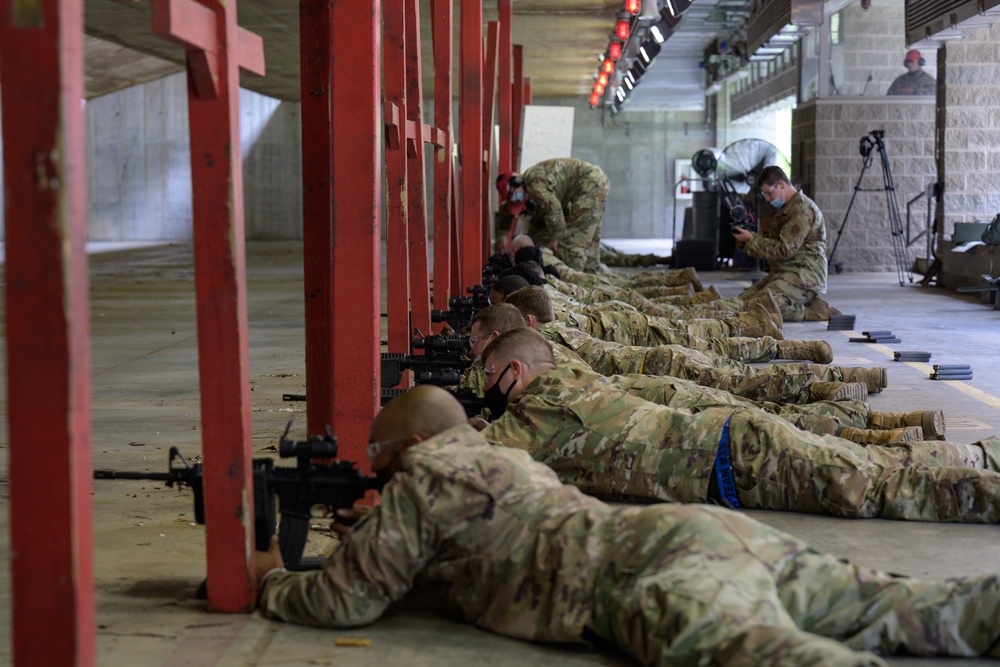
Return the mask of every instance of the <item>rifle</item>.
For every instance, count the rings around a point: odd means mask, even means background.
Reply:
[[[319,569],[323,559],[302,559],[308,533],[312,506],[317,505],[329,506],[335,509],[350,508],[371,489],[379,490],[375,476],[363,476],[353,462],[336,460],[320,464],[312,459],[336,459],[338,451],[337,441],[328,428],[325,436],[309,436],[306,441],[293,441],[287,437],[293,422],[289,422],[279,441],[279,457],[296,459],[296,466],[275,466],[272,458],[255,458],[252,465],[253,477],[255,544],[257,550],[267,551],[276,525],[275,498],[277,498],[280,521],[278,528],[279,546],[287,569]],[[195,522],[205,524],[203,481],[203,467],[201,463],[190,464],[180,453],[177,447],[170,447],[167,473],[143,473],[108,470],[94,470],[94,479],[126,479],[163,481],[168,487],[187,486],[194,491]]]
[[[484,410],[483,401],[471,388],[460,388],[458,389],[444,389],[456,398],[463,407],[468,417],[476,417]],[[383,406],[394,398],[403,394],[409,390],[403,389],[381,389],[381,405]]]
[[[436,335],[419,338],[414,338],[411,343],[413,348],[425,350],[423,355],[408,355],[400,353],[381,353],[381,386],[392,387],[402,382],[402,374],[404,370],[413,370],[415,384],[434,384],[440,386],[449,386],[459,383],[461,372],[471,365],[471,361],[466,354],[469,350],[468,339],[463,336],[450,336]]]
[[[471,320],[477,311],[489,305],[489,289],[480,284],[466,289],[471,296],[454,296],[449,299],[449,310],[431,310],[431,317],[433,323],[446,322],[457,333],[469,333],[471,326]]]

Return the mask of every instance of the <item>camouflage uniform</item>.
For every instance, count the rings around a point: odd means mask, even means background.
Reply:
[[[313,626],[342,628],[370,624],[418,583],[441,590],[455,613],[482,628],[519,639],[584,644],[589,633],[623,648],[645,664],[704,664],[737,653],[748,663],[793,667],[804,665],[885,665],[868,651],[967,656],[997,652],[1000,579],[995,575],[931,583],[859,568],[809,547],[805,542],[730,510],[700,506],[611,507],[561,483],[551,471],[515,449],[488,446],[476,431],[461,425],[420,443],[401,456],[402,468],[384,488],[381,504],[348,533],[319,572],[272,572],[261,585],[260,608],[264,616]]]
[[[910,95],[925,96],[936,95],[937,89],[937,82],[935,78],[922,69],[912,72],[906,72],[895,79],[886,93],[888,95]]]
[[[870,518],[997,523],[1000,519],[1000,474],[993,463],[1000,461],[1000,440],[994,438],[979,442],[994,470],[969,468],[968,448],[939,441],[895,444],[890,447],[857,444],[834,436],[806,433],[784,420],[760,410],[709,408],[696,413],[657,405],[632,396],[598,374],[559,368],[539,375],[507,407],[506,412],[483,432],[492,443],[526,449],[534,458],[552,467],[564,482],[578,486],[584,492],[609,499],[701,503],[707,502],[719,444],[727,431],[737,498],[742,507],[829,514],[849,518]]]
[[[602,311],[590,314],[574,312],[556,307],[555,312],[557,320],[604,340],[630,345],[651,346],[673,344],[681,344],[689,336],[706,339],[741,337],[741,323],[735,315],[721,318],[674,319],[648,316],[638,312]]]
[[[781,308],[781,314],[786,322],[804,321],[806,305],[817,295],[826,293],[828,261],[826,254],[826,228],[822,213],[814,202],[799,191],[776,213],[769,228],[764,233],[754,233],[750,241],[743,244],[742,249],[748,255],[766,260],[770,267],[768,274],[740,294],[740,299],[747,300],[763,296],[769,289]]]
[[[549,248],[541,246],[545,266],[550,266],[558,271],[562,280],[586,287],[601,287],[612,288],[617,287],[644,288],[650,291],[643,296],[668,296],[675,292],[663,291],[667,288],[678,288],[690,284],[688,278],[679,272],[670,270],[636,274],[628,276],[608,271],[585,272],[570,266],[557,257]]]
[[[665,302],[658,303],[633,290],[626,288],[604,288],[598,287],[588,288],[561,280],[553,276],[547,276],[548,285],[555,291],[571,297],[582,304],[600,307],[612,300],[624,302],[647,315],[674,318],[718,318],[745,310],[745,304],[739,299],[713,301],[701,304],[677,305]]]
[[[647,267],[654,266],[660,262],[662,258],[658,255],[654,254],[635,254],[625,253],[614,248],[606,244],[602,243],[600,246],[601,254],[601,260],[606,266],[613,267]]]
[[[524,189],[536,206],[530,217],[528,234],[542,245],[548,245],[555,240],[558,244],[555,254],[567,264],[579,270],[597,271],[600,264],[600,239],[604,208],[610,185],[607,177],[600,167],[572,158],[556,158],[537,163],[523,172]]]

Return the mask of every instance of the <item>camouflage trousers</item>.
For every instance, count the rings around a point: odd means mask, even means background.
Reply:
[[[739,298],[745,301],[764,296],[766,291],[770,291],[778,304],[783,318],[785,322],[803,322],[805,318],[806,305],[816,296],[816,292],[805,288],[786,278],[780,273],[770,273],[740,293]]]
[[[603,172],[599,172],[599,177],[590,178],[579,184],[579,191],[573,199],[563,203],[566,230],[565,235],[554,240],[559,242],[554,252],[556,256],[571,267],[589,272],[600,270],[601,258],[601,230],[605,204],[610,186],[609,180]]]
[[[814,549],[801,540],[738,513],[708,506],[662,506],[634,510],[639,513],[621,532],[615,552],[621,556],[608,562],[599,575],[590,630],[634,655],[642,664],[671,666],[721,664],[799,667],[806,665],[833,667],[883,666],[887,664],[872,653],[1000,657],[1000,577],[995,575],[931,582],[860,568]]]
[[[613,267],[645,267],[654,266],[660,261],[660,256],[653,254],[637,254],[625,253],[616,249],[604,243],[600,244],[601,260],[606,266]]]
[[[571,314],[561,314],[564,322],[602,340],[619,343],[626,345],[649,346],[680,344],[682,339],[689,336],[705,339],[724,338],[741,335],[741,322],[734,316],[717,319],[676,320],[652,317],[634,312],[616,312],[602,311],[587,317],[575,317]]]

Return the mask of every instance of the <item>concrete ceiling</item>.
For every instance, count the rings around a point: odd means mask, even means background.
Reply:
[[[515,0],[513,7],[513,42],[524,46],[524,75],[530,77],[535,99],[586,97],[591,89],[599,55],[605,51],[622,0]],[[87,94],[92,97],[180,70],[184,62],[184,49],[152,33],[149,0],[85,0],[86,31],[93,39],[87,41]],[[633,95],[633,104],[675,108],[699,108],[703,102],[701,71],[697,68],[704,48],[721,29],[729,29],[716,6],[749,5],[750,0],[696,0],[678,30],[664,46],[664,50]],[[298,3],[287,0],[238,0],[239,24],[264,38],[267,77],[241,76],[241,86],[279,99],[298,100],[299,93]],[[430,0],[421,0],[425,94],[431,96],[433,73],[429,18]],[[483,0],[484,30],[487,22],[497,19],[497,0]],[[459,66],[457,53],[460,1],[455,0],[456,49],[455,68]]]

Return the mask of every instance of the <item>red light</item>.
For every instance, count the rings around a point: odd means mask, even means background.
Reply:
[[[598,78],[598,83],[603,87],[607,85],[609,77],[607,73],[601,72]]]
[[[628,39],[629,31],[629,21],[625,20],[620,20],[616,22],[616,34],[622,41],[626,41]]]
[[[590,97],[590,107],[596,107],[600,100],[600,95],[595,91]]]
[[[609,55],[611,59],[616,61],[620,58],[621,54],[621,42],[614,41],[610,43],[609,50]]]
[[[626,11],[632,14],[638,14],[640,7],[640,0],[626,0],[625,7],[625,11]]]
[[[599,81],[595,84],[594,91],[595,93],[599,95],[603,94],[605,90],[605,85],[601,83]]]
[[[610,59],[605,59],[602,64],[602,72],[609,74],[614,70],[615,64],[614,60]]]

